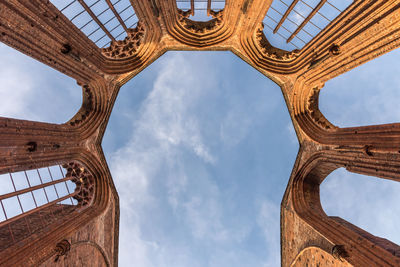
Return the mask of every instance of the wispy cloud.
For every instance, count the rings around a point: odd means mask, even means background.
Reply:
[[[290,120],[290,123],[288,123],[286,129],[287,127],[287,133],[289,137],[289,140],[294,144],[298,144],[299,141],[298,140],[294,127],[292,122]]]
[[[26,103],[29,99],[32,90],[32,86],[33,82],[30,76],[25,74],[25,72],[13,66],[9,67],[0,69],[0,77],[2,84],[0,91],[0,99],[6,100],[0,105],[0,112],[1,116],[17,117],[26,117],[30,110],[26,108]],[[33,114],[33,119],[37,117]]]
[[[333,216],[338,216],[373,234],[390,240],[400,245],[400,233],[398,230],[398,223],[400,220],[400,208],[398,204],[400,201],[400,183],[393,181],[381,179],[374,177],[366,176],[348,172],[344,169],[339,169],[328,176],[321,186],[321,202],[324,209],[327,214]]]
[[[268,251],[266,251],[268,256],[268,260],[262,264],[263,266],[268,267],[280,266],[280,248],[279,244],[280,236],[280,225],[278,220],[280,212],[280,207],[276,204],[267,199],[261,199],[259,205],[260,206],[258,215],[257,222],[263,233],[266,241],[268,245]]]
[[[0,106],[0,116],[39,121],[58,123],[62,123],[72,118],[79,109],[81,105],[82,97],[82,93],[81,89],[74,80],[55,70],[5,45],[0,43],[0,78],[2,82],[0,89],[0,99],[4,100]]]
[[[204,87],[199,85],[193,74],[195,70],[191,69],[184,64],[184,58],[179,54],[165,61],[155,80],[153,88],[141,106],[135,130],[128,145],[113,154],[111,164],[112,173],[116,179],[121,197],[121,209],[122,219],[130,222],[120,224],[130,226],[121,230],[121,247],[120,260],[123,265],[132,262],[131,253],[125,250],[134,246],[138,248],[134,250],[137,258],[135,263],[141,266],[170,266],[171,259],[175,258],[174,266],[187,266],[188,260],[194,257],[189,250],[176,249],[178,245],[167,245],[162,241],[165,237],[154,238],[159,242],[145,240],[143,234],[146,229],[146,225],[152,216],[148,210],[168,209],[175,215],[176,219],[192,233],[193,238],[197,239],[226,240],[228,236],[220,220],[221,214],[221,208],[218,203],[219,192],[217,186],[207,177],[207,173],[203,173],[202,178],[194,182],[188,178],[183,159],[183,154],[188,152],[207,164],[215,164],[216,158],[204,142],[201,130],[197,119],[190,110],[197,100],[202,97]],[[166,195],[159,195],[156,200],[153,193],[160,188],[166,188]],[[125,243],[133,243],[129,247],[125,247]],[[211,74],[207,80],[213,79]],[[195,186],[191,190],[187,186]],[[163,203],[164,198],[168,203]],[[181,257],[176,257],[178,252]]]
[[[228,147],[236,146],[244,140],[257,121],[248,114],[260,114],[274,107],[274,100],[267,104],[256,95],[259,105],[250,106],[246,103],[239,104],[240,96],[227,97],[224,92],[220,93],[215,90],[217,82],[215,70],[209,71],[208,63],[196,60],[196,64],[185,64],[186,58],[181,54],[174,54],[161,62],[161,67],[156,71],[152,89],[142,103],[134,120],[129,122],[135,125],[129,142],[111,155],[110,166],[121,199],[120,262],[121,266],[127,266],[134,261],[137,266],[250,266],[263,266],[267,260],[264,253],[260,256],[245,245],[250,235],[262,232],[266,234],[263,238],[261,233],[262,246],[269,246],[271,242],[276,242],[278,251],[271,249],[268,255],[272,262],[269,266],[279,265],[279,209],[269,206],[271,210],[267,209],[266,204],[262,204],[257,222],[250,218],[238,215],[240,211],[235,200],[235,190],[230,185],[226,189],[215,178],[209,169],[220,163],[220,152],[215,147],[215,142],[223,144]],[[222,99],[229,108],[218,115],[219,106],[214,106],[210,98]],[[278,227],[270,235],[265,232],[271,222]],[[198,112],[205,109],[214,117],[210,121],[207,114]],[[256,209],[257,204],[246,209]],[[132,250],[136,256],[132,260]]]

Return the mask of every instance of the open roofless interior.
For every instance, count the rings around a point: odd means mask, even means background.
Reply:
[[[135,264],[146,266],[244,266],[279,265],[288,266],[400,266],[400,251],[397,234],[374,229],[374,222],[384,224],[387,229],[394,228],[395,208],[381,201],[387,212],[379,212],[378,202],[374,203],[375,212],[358,212],[358,208],[374,198],[349,199],[340,209],[331,208],[343,192],[355,192],[351,188],[360,187],[364,193],[383,190],[392,203],[397,201],[393,184],[400,179],[400,145],[398,117],[384,115],[396,108],[393,100],[399,93],[393,88],[393,99],[379,100],[379,94],[369,101],[376,123],[367,127],[363,119],[341,123],[345,110],[331,119],[329,112],[344,108],[319,107],[320,90],[329,90],[330,84],[350,83],[349,90],[359,90],[369,72],[379,76],[374,63],[383,62],[384,74],[392,74],[397,50],[361,66],[365,74],[357,74],[357,67],[399,47],[400,1],[304,1],[218,0],[183,1],[73,0],[67,1],[11,0],[0,4],[0,41],[66,75],[65,82],[75,81],[82,91],[82,105],[72,118],[66,113],[61,125],[54,114],[39,113],[40,109],[31,104],[30,108],[13,109],[11,101],[31,103],[30,80],[21,79],[22,92],[0,92],[10,98],[0,110],[7,115],[0,118],[0,178],[3,185],[0,197],[0,265],[83,266],[116,266],[121,255],[120,265]],[[231,83],[247,69],[218,71],[216,66],[239,58],[258,71],[256,76]],[[221,50],[233,52],[237,57],[229,59],[209,53],[203,54],[217,62],[205,63],[192,52],[174,54],[168,50]],[[260,181],[250,165],[261,160],[265,166],[275,161],[295,167],[282,167],[286,175],[271,173],[273,169],[258,169]],[[285,126],[280,135],[288,135],[287,141],[262,144],[263,138],[272,142],[274,134],[252,126],[264,124],[268,128]],[[282,94],[298,141],[290,140],[291,127],[286,111],[274,112],[273,119],[282,121],[267,126],[269,110],[283,105]],[[280,209],[280,256],[268,241],[278,230],[270,231]],[[125,238],[121,214],[129,203],[133,204],[129,220],[132,225],[130,240]],[[294,164],[280,153],[289,142],[301,144]],[[127,122],[113,122],[112,118],[127,99],[137,101],[122,114]],[[389,75],[376,85],[378,92],[397,85],[396,78]],[[130,79],[153,87],[149,90],[139,89],[125,96]],[[243,197],[247,202],[257,190],[261,198],[242,208],[233,203]],[[189,231],[196,243],[194,252],[179,250],[190,244],[182,234]],[[263,191],[265,179],[278,175],[280,182]],[[11,68],[19,64],[5,63],[2,77],[15,75]],[[57,80],[55,75],[47,80],[55,87],[62,86],[64,77]],[[74,93],[60,90],[67,103],[70,97],[80,100]],[[256,222],[256,230],[243,229],[246,220]],[[366,175],[376,183],[364,182],[351,172]],[[264,90],[256,89],[259,77],[264,78]],[[132,248],[127,261],[121,256],[125,248]],[[124,131],[121,138],[113,136],[113,129]],[[143,229],[144,225],[157,225],[159,230]],[[234,187],[228,178],[242,178]],[[276,187],[282,187],[280,208]],[[203,167],[191,159],[196,157],[206,163]],[[47,77],[41,80],[31,78],[37,84],[45,84]],[[164,234],[173,232],[178,239],[170,239]],[[231,149],[236,146],[241,149],[237,157]],[[357,221],[347,215],[352,212],[360,217]],[[232,248],[235,242],[243,246],[239,251]],[[275,158],[262,157],[263,149]],[[224,161],[224,153],[237,161]],[[196,61],[196,68],[185,64],[191,60]],[[115,153],[104,156],[104,151],[115,149]],[[258,213],[249,211],[251,204],[258,209]],[[359,91],[360,98],[372,90]],[[169,209],[161,207],[161,202],[169,205]],[[201,189],[210,194],[201,196]]]

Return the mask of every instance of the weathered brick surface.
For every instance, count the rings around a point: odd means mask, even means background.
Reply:
[[[324,266],[329,267],[349,267],[353,265],[342,261],[338,259],[335,259],[332,255],[321,249],[316,247],[309,247],[300,252],[300,253],[290,267],[320,267]]]
[[[57,266],[113,266],[114,250],[114,245],[115,245],[112,233],[115,231],[115,220],[114,222],[115,204],[112,198],[105,212],[92,220],[72,234],[62,237],[70,243],[71,247],[70,251],[65,256],[60,256],[57,262],[55,263],[56,255],[52,256],[40,265],[44,267]]]
[[[10,226],[6,225],[0,228],[0,247],[4,249],[32,235],[37,235],[44,231],[49,231],[48,226],[66,217],[72,212],[74,211],[74,207],[67,205],[59,205],[57,204],[44,209],[40,211],[26,216],[10,224]]]

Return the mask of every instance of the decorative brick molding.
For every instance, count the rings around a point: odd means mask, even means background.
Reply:
[[[85,207],[89,205],[93,199],[95,189],[94,178],[80,163],[76,162],[71,162],[62,166],[67,169],[66,178],[72,177],[71,181],[76,184],[75,192],[76,194],[72,197],[78,201],[78,207]]]
[[[123,59],[131,57],[135,55],[139,48],[146,33],[144,25],[139,21],[136,27],[132,29],[128,29],[127,36],[124,40],[112,41],[109,47],[102,49],[102,54],[107,57],[111,59]]]
[[[256,33],[256,37],[258,41],[258,44],[262,51],[263,55],[271,59],[275,60],[290,61],[296,59],[299,55],[300,51],[298,50],[294,50],[290,52],[279,49],[272,46],[265,36],[263,29],[264,29],[264,25],[262,23],[261,26],[257,29]]]
[[[56,255],[54,261],[54,262],[58,262],[61,256],[67,256],[68,252],[70,251],[71,245],[69,241],[64,239],[58,243],[57,244],[55,248]]]
[[[84,100],[82,106],[77,115],[73,116],[75,117],[68,123],[72,126],[77,126],[81,124],[85,119],[89,117],[92,112],[94,108],[93,94],[89,86],[84,84],[83,88],[84,96]]]
[[[334,256],[333,257],[342,261],[344,261],[347,256],[348,258],[348,254],[345,249],[343,245],[336,245],[332,247],[332,252],[330,253]]]
[[[178,13],[179,21],[184,28],[192,32],[193,33],[200,34],[204,34],[213,31],[217,30],[222,24],[223,20],[223,14],[224,14],[223,10],[221,10],[217,12],[211,11],[210,14],[214,18],[208,21],[194,21],[188,18],[190,16],[191,10],[186,11],[186,12],[179,9],[178,8]]]
[[[308,101],[308,107],[311,117],[317,125],[318,125],[327,130],[333,130],[337,128],[337,127],[331,124],[323,115],[320,111],[319,108],[318,102],[320,89],[316,87],[311,92],[311,94]]]

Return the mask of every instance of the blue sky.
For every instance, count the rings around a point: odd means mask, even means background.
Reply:
[[[121,196],[121,233],[126,232],[130,235],[121,234],[121,263],[132,257],[132,253],[123,254],[123,251],[141,251],[134,256],[141,266],[275,266],[279,260],[279,205],[299,147],[279,87],[229,52],[168,52],[122,88],[104,138],[103,144],[113,175],[120,177],[115,182]],[[271,155],[278,150],[283,153]]]
[[[278,86],[229,52],[168,52],[121,88],[103,142],[105,154],[120,197],[121,213],[119,260],[121,266],[260,266],[279,266],[279,207],[298,149],[298,145],[282,95]],[[75,81],[0,43],[1,80],[0,97],[5,100],[0,108],[0,116],[57,123],[64,123],[77,112],[81,104],[81,89]],[[396,122],[400,119],[398,105],[400,80],[398,66],[400,51],[396,50],[326,83],[320,95],[320,109],[329,120],[340,127]],[[400,243],[400,234],[395,224],[400,220],[399,195],[399,183],[350,173],[341,169],[331,174],[321,186],[321,202],[328,215],[337,215],[373,233]]]

